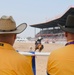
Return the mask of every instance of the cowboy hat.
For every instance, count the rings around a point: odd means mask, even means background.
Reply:
[[[63,31],[67,32],[74,33],[74,15],[68,15],[66,22],[66,25],[63,26],[59,24],[58,25]]]
[[[16,27],[16,24],[12,16],[2,16],[0,19],[0,34],[8,34],[13,33],[14,34],[18,34],[22,32],[26,29],[27,25],[26,23],[23,23]]]

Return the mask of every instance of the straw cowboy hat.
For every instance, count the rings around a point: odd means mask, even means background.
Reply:
[[[62,25],[58,24],[58,25],[63,31],[67,32],[74,33],[74,15],[70,15],[67,17],[66,24],[64,27]]]
[[[11,33],[18,34],[22,32],[26,29],[27,25],[26,23],[23,23],[16,27],[16,24],[13,18],[11,17],[13,16],[2,16],[0,19],[0,34],[10,34]]]

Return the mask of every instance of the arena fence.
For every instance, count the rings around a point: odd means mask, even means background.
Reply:
[[[36,65],[35,56],[49,56],[50,54],[50,52],[19,52],[18,50],[19,53],[27,56],[32,56],[32,67],[34,74],[35,75],[36,75]],[[47,72],[46,75],[48,75]]]
[[[18,52],[21,54],[31,56],[49,56],[50,54],[50,52],[33,52],[35,53],[27,52]]]

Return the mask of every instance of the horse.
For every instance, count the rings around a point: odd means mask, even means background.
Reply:
[[[44,47],[42,44],[37,44],[35,47],[35,51],[38,49],[40,53]]]

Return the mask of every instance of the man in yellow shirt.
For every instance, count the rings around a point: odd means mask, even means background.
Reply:
[[[57,50],[55,50],[52,52],[51,53],[48,59],[47,67],[47,71],[48,75],[74,75],[74,15],[70,15],[67,17],[66,24],[63,28],[63,26],[59,25],[61,29],[65,32],[65,36],[67,40],[67,42],[65,46],[66,47],[63,47]]]
[[[25,56],[18,53],[13,47],[14,41],[15,43],[16,35],[18,34],[25,30],[25,29],[27,26],[27,24],[25,23],[23,23],[16,27],[16,24],[13,18],[11,17],[13,16],[2,16],[0,19],[0,75],[34,75],[33,72],[32,67],[30,63],[28,58]]]

